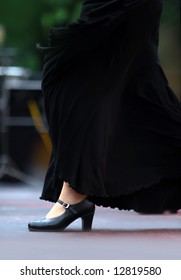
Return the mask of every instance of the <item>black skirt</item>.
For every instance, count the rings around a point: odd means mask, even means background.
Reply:
[[[42,49],[45,54],[45,60],[42,85],[45,103],[45,109],[52,145],[52,154],[46,176],[41,198],[47,200],[55,202],[58,198],[64,181],[69,183],[77,192],[84,194],[97,205],[122,209],[133,209],[138,212],[153,213],[158,213],[168,209],[176,210],[181,208],[181,105],[171,89],[160,65],[157,51],[158,43],[158,31],[161,6],[159,0],[115,1],[94,1],[95,5],[85,0],[80,18],[77,24],[71,25],[66,29],[53,30],[51,36],[51,47]],[[89,45],[95,30],[95,36],[100,36],[95,44]],[[70,34],[76,34],[74,41]],[[109,20],[109,24],[105,19],[105,14]],[[70,51],[70,41],[73,51]],[[138,33],[135,38],[136,29]],[[123,4],[118,6],[118,2]],[[107,10],[107,6],[112,9]],[[81,35],[86,35],[83,39]]]

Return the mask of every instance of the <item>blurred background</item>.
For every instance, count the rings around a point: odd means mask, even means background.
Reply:
[[[46,127],[46,122],[43,111],[43,102],[40,87],[41,80],[42,58],[36,49],[36,42],[47,42],[49,29],[54,26],[64,25],[76,21],[81,9],[82,0],[33,0],[26,2],[23,0],[1,0],[0,9],[0,139],[1,143],[0,150],[0,180],[5,181],[9,180],[13,181],[20,180],[28,182],[31,181],[31,176],[38,178],[43,178],[48,162],[50,154],[51,146]],[[162,15],[160,33],[160,44],[159,49],[161,62],[167,77],[176,95],[180,98],[180,76],[181,72],[180,57],[180,0],[164,0],[164,10]]]

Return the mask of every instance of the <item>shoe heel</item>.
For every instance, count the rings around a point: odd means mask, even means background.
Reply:
[[[82,219],[82,230],[84,231],[88,231],[92,229],[92,225],[94,214],[94,212],[87,214],[81,217]]]

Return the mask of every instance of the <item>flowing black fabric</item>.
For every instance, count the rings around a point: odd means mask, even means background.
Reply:
[[[162,8],[162,0],[84,0],[80,16],[77,22],[64,27],[55,28],[50,31],[50,45],[46,47],[39,45],[38,49],[44,54],[44,62],[42,86],[45,103],[45,109],[52,145],[52,154],[46,176],[41,199],[52,201],[57,201],[64,181],[68,182],[77,192],[87,194],[89,199],[98,205],[108,206],[145,212],[158,212],[167,209],[181,209],[181,105],[170,87],[161,67],[158,55],[159,25]]]

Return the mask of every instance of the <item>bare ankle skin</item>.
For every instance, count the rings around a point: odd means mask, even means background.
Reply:
[[[64,183],[59,199],[65,202],[70,204],[74,204],[79,202],[86,198],[87,197],[86,195],[77,193],[69,184],[70,183],[65,182]]]
[[[66,203],[71,204],[75,204],[85,199],[88,196],[81,194],[77,193],[69,184],[70,183],[64,182],[61,193],[59,197],[59,199],[65,202]],[[54,218],[55,218],[63,214],[65,211],[64,207],[58,203],[55,203],[51,210],[50,210],[46,216],[47,219]]]

